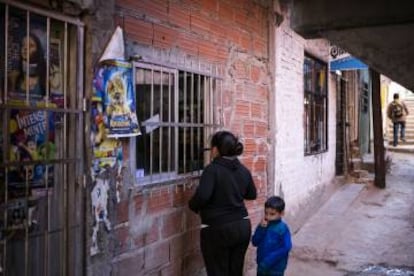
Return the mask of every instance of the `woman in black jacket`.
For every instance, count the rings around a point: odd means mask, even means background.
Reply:
[[[202,224],[200,235],[200,244],[208,276],[242,276],[243,272],[244,257],[251,237],[251,225],[243,199],[255,200],[257,195],[251,172],[236,158],[243,153],[243,146],[231,132],[225,131],[218,131],[211,139],[211,153],[213,160],[203,171],[199,185],[189,204],[190,209],[200,215]]]

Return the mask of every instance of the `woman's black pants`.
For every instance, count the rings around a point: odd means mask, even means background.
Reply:
[[[251,236],[251,224],[249,218],[236,221],[217,226],[209,226],[201,229],[200,240],[201,249],[208,276],[242,276],[245,254],[249,244]]]

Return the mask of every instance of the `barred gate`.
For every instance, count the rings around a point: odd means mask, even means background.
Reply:
[[[84,195],[82,183],[83,159],[83,46],[84,25],[79,20],[12,1],[0,0],[0,112],[0,230],[0,275],[83,275],[84,247]]]

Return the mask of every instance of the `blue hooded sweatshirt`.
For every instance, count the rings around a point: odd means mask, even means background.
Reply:
[[[292,248],[291,235],[288,226],[280,219],[268,223],[267,227],[263,227],[258,225],[252,238],[253,245],[257,247],[257,275],[282,275],[287,266],[289,252]]]

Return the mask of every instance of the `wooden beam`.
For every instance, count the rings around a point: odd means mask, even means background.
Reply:
[[[380,88],[380,77],[379,73],[371,69],[370,68],[371,81],[372,103],[373,124],[374,140],[374,146],[375,176],[374,185],[379,188],[385,188],[385,175],[386,171],[385,167],[384,150],[384,145],[382,123],[381,101]]]

